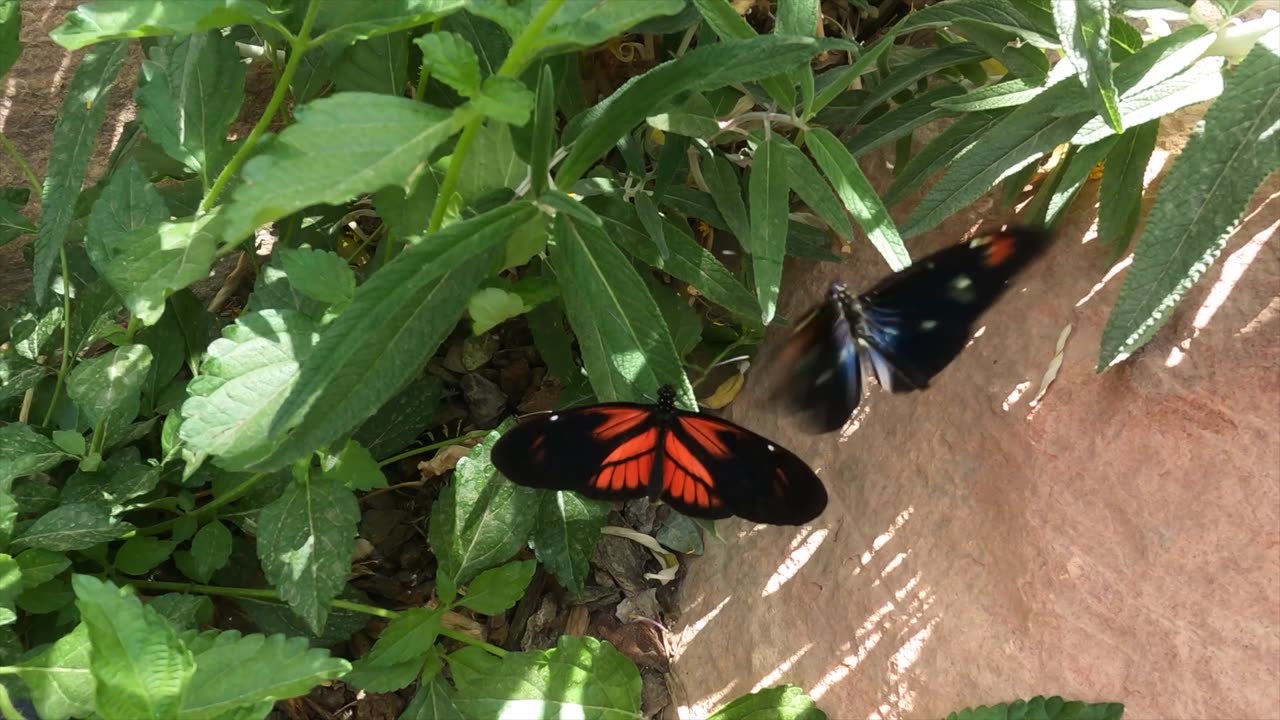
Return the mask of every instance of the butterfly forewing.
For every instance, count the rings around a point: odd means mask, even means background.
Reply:
[[[799,324],[786,343],[780,356],[780,363],[789,370],[788,381],[783,387],[790,405],[801,410],[804,424],[813,432],[829,432],[840,428],[860,401],[862,393],[861,368],[848,311],[841,299],[845,292],[843,285],[836,284],[832,287],[827,301],[814,308]]]

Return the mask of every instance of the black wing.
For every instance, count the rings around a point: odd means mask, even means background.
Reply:
[[[802,413],[803,422],[811,432],[828,432],[840,429],[860,403],[862,395],[861,370],[855,338],[850,324],[847,293],[843,284],[833,283],[824,301],[811,310],[797,325],[780,354],[780,361],[787,370],[780,390],[789,406]]]
[[[926,388],[930,380],[958,356],[971,337],[975,321],[1003,293],[1009,280],[1047,246],[1047,233],[1039,228],[1014,227],[943,249],[890,276],[859,297],[855,304],[861,319],[855,332],[865,342],[868,359],[883,385],[896,393]]]

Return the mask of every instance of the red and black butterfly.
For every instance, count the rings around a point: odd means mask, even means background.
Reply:
[[[714,519],[736,516],[752,521],[778,525],[800,525],[815,519],[827,505],[827,494],[821,481],[807,464],[785,448],[726,420],[676,409],[673,389],[666,385],[659,390],[657,404],[605,403],[543,414],[514,427],[500,438],[491,451],[492,462],[501,473],[518,485],[557,490],[571,490],[595,499],[618,500],[645,497],[661,499],[686,516]]]
[[[839,430],[861,402],[863,364],[889,391],[901,393],[927,388],[929,381],[959,355],[970,339],[975,321],[1000,296],[1009,280],[1045,248],[1049,234],[1040,228],[1012,227],[943,249],[886,278],[861,295],[853,297],[842,283],[833,283],[824,301],[808,313],[799,323],[783,349],[780,361],[789,369],[786,384],[780,389],[792,407],[803,413],[807,425],[818,433]]]

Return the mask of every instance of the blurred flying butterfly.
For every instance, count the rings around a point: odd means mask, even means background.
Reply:
[[[899,393],[925,389],[930,380],[958,356],[970,339],[974,322],[1000,296],[1011,277],[1037,255],[1047,245],[1047,233],[1040,228],[1012,227],[943,249],[884,279],[862,295],[852,296],[841,282],[832,283],[825,299],[799,322],[782,350],[781,359],[789,374],[781,391],[816,433],[839,430],[861,402],[863,365],[888,390]]]
[[[807,464],[785,448],[742,427],[722,419],[676,409],[674,389],[666,385],[659,390],[657,404],[606,403],[546,413],[518,425],[499,438],[491,453],[492,464],[507,478],[522,486],[571,491],[604,501],[645,497],[660,499],[687,516],[714,519],[736,516],[755,522],[778,525],[800,525],[815,519],[827,505],[827,494],[821,481]]]

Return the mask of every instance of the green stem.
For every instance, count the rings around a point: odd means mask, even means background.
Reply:
[[[141,590],[155,590],[257,600],[282,604],[286,602],[270,589],[223,587],[189,583],[134,580],[129,583]],[[333,609],[346,610],[393,620],[400,616],[399,612],[371,605],[343,600],[331,600],[328,605]],[[477,646],[498,657],[502,657],[508,654],[506,650],[453,629],[443,628],[439,634],[466,644]]]
[[[303,56],[310,48],[310,34],[320,7],[320,0],[310,0],[307,11],[298,35],[290,40],[290,55],[265,111],[250,133],[246,140],[219,175],[199,207],[202,212],[206,212],[212,208],[230,180],[235,176],[273,120],[289,91],[289,87]],[[222,247],[217,255],[226,255],[238,242]]]
[[[460,444],[469,440],[483,437],[487,435],[489,431],[473,431],[464,435],[446,440],[441,441],[407,451],[391,457],[378,463],[380,467],[384,467],[404,459],[454,445]]]
[[[70,335],[71,321],[70,276],[67,255],[64,247],[59,250],[63,283],[63,316],[62,320],[63,338],[61,359],[56,379],[53,395],[45,415],[41,423],[41,427],[48,427],[61,393],[70,364]]]
[[[229,492],[198,508],[182,516],[153,525],[138,529],[132,533],[141,536],[148,536],[162,533],[171,529],[186,516],[196,516],[197,520],[214,512],[218,509],[235,501],[247,493],[258,483],[270,474],[265,472],[252,475],[233,488]]]
[[[124,337],[124,343],[129,344],[133,342],[133,339],[137,333],[141,328],[141,321],[135,316],[131,316],[128,324],[125,330]]]
[[[4,134],[0,131],[0,144],[11,158],[18,166],[31,188],[33,193],[38,197],[42,194],[42,185],[32,169],[20,152]]]
[[[517,78],[537,55],[536,43],[546,26],[563,5],[566,0],[547,0],[535,15],[515,42],[497,73],[501,76]],[[434,232],[440,228],[471,145],[484,122],[485,117],[477,113],[466,122],[439,190],[427,233]]]
[[[7,688],[0,686],[0,711],[6,720],[22,720],[26,716],[17,710],[9,694]]]

